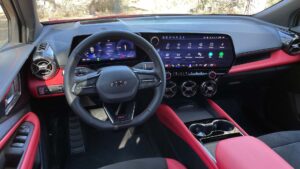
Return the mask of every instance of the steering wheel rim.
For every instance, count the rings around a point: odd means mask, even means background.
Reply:
[[[165,70],[163,63],[159,55],[155,49],[148,41],[134,33],[123,31],[106,31],[104,32],[96,33],[87,38],[77,45],[70,55],[66,66],[64,70],[64,90],[67,101],[71,108],[83,121],[92,126],[99,129],[107,129],[105,130],[114,129],[127,128],[133,126],[141,125],[153,115],[158,107],[161,103],[165,90],[166,83]],[[90,46],[100,41],[106,40],[107,39],[125,39],[131,41],[138,47],[146,53],[148,57],[152,60],[154,70],[157,74],[160,80],[160,84],[154,88],[154,95],[147,108],[141,113],[133,118],[130,122],[122,124],[114,124],[107,121],[101,121],[96,118],[80,104],[80,97],[76,95],[72,92],[72,87],[74,83],[75,71],[76,67],[81,60],[80,54]]]

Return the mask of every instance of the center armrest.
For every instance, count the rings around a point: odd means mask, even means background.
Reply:
[[[293,169],[286,161],[270,148],[265,144],[261,141],[253,137],[249,136],[244,136],[223,140],[218,143],[216,149],[216,158],[218,169],[276,169]]]

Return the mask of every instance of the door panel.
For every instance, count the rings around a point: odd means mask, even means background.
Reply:
[[[9,112],[5,113],[1,113],[0,120],[0,169],[5,168],[32,169],[35,162],[40,138],[40,123],[38,118],[36,114],[30,111],[28,100],[28,93],[25,92],[23,86],[23,91],[19,99],[14,106]],[[3,108],[0,111],[4,111],[7,109]],[[8,101],[5,101],[1,101],[2,104]],[[6,99],[8,97],[4,97],[4,100]]]

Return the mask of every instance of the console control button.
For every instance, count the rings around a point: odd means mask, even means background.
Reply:
[[[23,148],[25,144],[23,143],[13,143],[12,142],[11,147],[19,148]]]
[[[64,93],[63,89],[63,85],[55,85],[53,86],[39,86],[37,89],[38,93],[40,96],[44,95],[48,95],[55,94]]]
[[[211,80],[216,79],[217,75],[218,74],[214,71],[210,71],[208,75],[210,79],[213,79]]]
[[[166,72],[166,79],[169,80],[171,79],[172,75],[170,72]]]
[[[151,44],[155,46],[158,46],[160,42],[160,40],[157,36],[153,36],[150,40]]]

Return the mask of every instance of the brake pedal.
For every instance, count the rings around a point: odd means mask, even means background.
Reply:
[[[69,118],[69,137],[70,153],[73,155],[78,154],[85,153],[85,148],[82,131],[80,121],[78,117],[73,115],[70,115]]]

